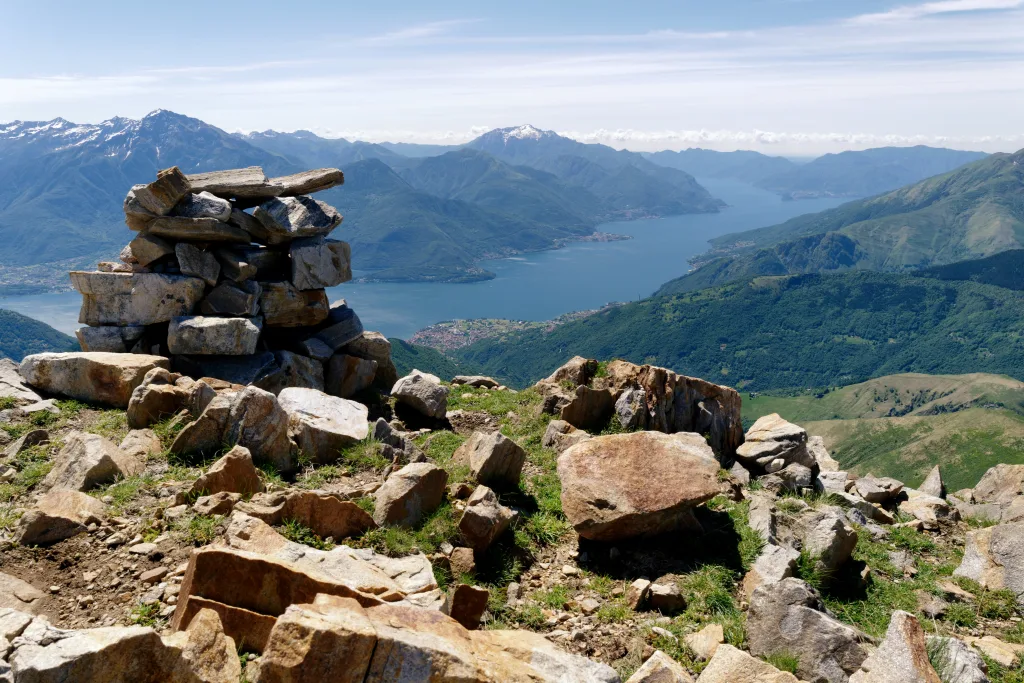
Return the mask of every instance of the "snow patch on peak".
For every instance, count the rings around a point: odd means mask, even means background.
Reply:
[[[549,134],[547,131],[542,131],[531,125],[527,124],[518,127],[502,129],[503,139],[506,144],[511,139],[529,139],[538,140]]]

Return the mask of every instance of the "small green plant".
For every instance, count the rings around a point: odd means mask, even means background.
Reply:
[[[0,397],[0,410],[7,410],[12,409],[17,407],[18,402],[16,398],[9,396]]]
[[[160,607],[159,603],[153,603],[151,604],[138,604],[132,609],[130,618],[132,622],[140,626],[148,627],[158,629],[162,628],[166,620],[159,615]]]
[[[126,413],[121,410],[108,410],[99,414],[86,429],[86,431],[105,437],[116,443],[120,442],[127,434],[128,430]]]
[[[21,517],[21,513],[16,510],[12,507],[7,505],[0,505],[0,530],[8,530],[14,527],[14,526]]]
[[[352,501],[360,508],[372,516],[375,510],[375,502],[373,498],[369,496],[364,496]]]
[[[357,471],[370,470],[380,471],[389,465],[390,461],[382,456],[379,442],[369,437],[340,451],[338,462],[346,464]]]
[[[735,576],[732,570],[720,565],[708,564],[680,578],[680,588],[687,601],[686,616],[698,622],[703,622],[714,617],[735,615],[738,611],[732,595],[735,584]]]
[[[185,518],[176,520],[171,528],[180,534],[186,542],[197,547],[211,543],[217,536],[217,528],[224,517],[205,515],[192,515]]]
[[[953,603],[949,605],[943,618],[947,623],[964,628],[975,628],[977,625],[977,615],[974,608],[969,605],[962,603]]]
[[[624,601],[620,600],[608,601],[601,605],[595,615],[598,621],[604,623],[615,623],[624,621],[629,618],[632,612]]]
[[[559,610],[563,609],[569,600],[569,593],[567,587],[561,584],[557,584],[546,590],[539,591],[531,597],[540,604],[549,608]]]
[[[294,519],[285,520],[281,528],[282,535],[289,540],[321,550],[330,550],[335,547],[333,542],[327,542],[309,528]]]
[[[56,414],[50,412],[46,410],[38,410],[30,414],[28,421],[33,425],[37,427],[45,427],[50,426],[59,421],[60,417]]]
[[[799,657],[788,653],[773,653],[765,656],[764,660],[773,666],[778,670],[791,673],[796,674],[800,664]]]
[[[797,560],[797,567],[795,573],[797,577],[805,581],[808,585],[817,590],[821,591],[829,581],[831,577],[831,573],[823,564],[819,556],[812,554],[805,550],[802,550]]]
[[[84,410],[88,408],[88,405],[77,400],[70,399],[66,400],[59,400],[55,402],[61,416],[68,419],[76,417]]]
[[[916,531],[908,527],[895,527],[891,529],[889,539],[898,548],[905,549],[916,555],[922,554],[922,553],[935,551],[936,547],[935,543],[927,536],[921,532]]]

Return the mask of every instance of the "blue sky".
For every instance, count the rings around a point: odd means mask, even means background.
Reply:
[[[702,147],[802,154],[893,144],[930,144],[995,151],[1024,148],[1024,0],[939,0],[921,3],[874,0],[747,0],[631,2],[521,1],[514,3],[446,2],[258,2],[162,3],[3,2],[0,29],[0,121],[64,118],[91,123],[115,116],[139,117],[156,108],[173,109],[230,130],[299,129],[360,139],[455,143],[494,127],[529,123],[582,139],[637,149]]]

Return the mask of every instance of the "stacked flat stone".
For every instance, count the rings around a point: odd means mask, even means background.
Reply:
[[[160,172],[153,183],[133,186],[123,203],[127,226],[139,234],[121,251],[120,262],[101,262],[95,272],[71,271],[72,285],[84,296],[77,335],[83,350],[170,356],[174,370],[195,377],[211,377],[277,391],[289,385],[316,388],[347,397],[367,387],[377,378],[381,386],[394,381],[388,341],[376,333],[365,332],[357,315],[342,301],[330,305],[325,289],[351,280],[350,245],[327,237],[343,220],[337,209],[308,195],[343,184],[345,178],[339,169],[320,169],[269,179],[259,167],[186,175],[175,167]]]

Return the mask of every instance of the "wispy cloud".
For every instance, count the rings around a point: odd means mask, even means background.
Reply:
[[[455,19],[429,22],[373,36],[369,36],[355,40],[350,44],[365,45],[392,45],[416,42],[450,33],[453,29],[470,24],[477,23],[477,19]]]
[[[885,12],[860,15],[851,19],[851,23],[874,23],[911,20],[934,15],[957,13],[1016,9],[1024,6],[1024,0],[941,0],[933,2],[901,6]]]

